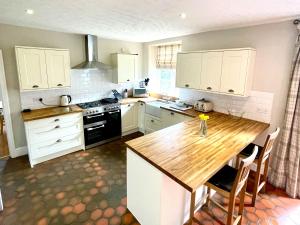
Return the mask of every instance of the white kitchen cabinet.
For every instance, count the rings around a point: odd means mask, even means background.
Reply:
[[[70,58],[69,51],[67,50],[45,50],[46,59],[47,71],[49,88],[65,87],[69,87],[71,86],[70,73]]]
[[[148,134],[159,130],[163,128],[163,126],[160,118],[152,116],[152,115],[146,113],[145,116],[145,134]]]
[[[200,53],[178,53],[177,57],[176,74],[176,87],[190,88],[195,89],[200,89],[200,78],[202,63],[202,54]]]
[[[70,61],[69,50],[60,49],[38,48],[32,47],[16,46],[15,49],[16,53],[16,57],[20,87],[20,91],[32,90],[47,89],[51,88],[70,87]]]
[[[119,84],[117,83],[122,83],[131,81],[132,83],[135,79],[136,69],[136,55],[134,54],[122,54],[116,53],[118,54],[112,54],[113,70],[113,82]]]
[[[70,153],[78,150],[85,149],[84,142],[84,135],[83,128],[82,113],[74,113],[65,115],[30,121],[25,122],[25,127],[28,149],[29,160],[32,167],[36,164]]]
[[[251,48],[242,48],[238,49],[231,49],[211,50],[192,52],[184,52],[178,53],[176,72],[176,86],[183,88],[192,88],[204,91],[230,95],[240,96],[244,97],[249,96],[252,85],[254,64],[255,60],[256,50]]]
[[[180,123],[192,119],[192,117],[186,116],[179,113],[177,113],[173,111],[162,109],[161,113],[161,117],[162,125],[164,128]]]
[[[252,85],[252,79],[253,69],[254,63],[255,51],[251,50],[237,50],[233,51],[229,50],[225,52],[224,50],[222,71],[221,80],[220,92],[224,93],[229,94],[244,96],[248,95]]]
[[[218,92],[220,88],[221,77],[222,71],[222,67],[223,51],[217,52],[218,51],[214,52],[209,52],[203,53],[202,60],[201,82],[200,87],[201,90],[216,92]]]
[[[16,48],[16,54],[18,71],[19,77],[20,89],[23,90],[46,89],[47,87],[48,89],[47,71],[46,64],[46,59],[44,51],[39,49],[29,48]]]
[[[138,126],[138,107],[134,104],[136,103],[131,103],[129,104],[121,105],[121,112],[122,128],[122,132],[123,134],[132,130],[137,130]]]
[[[145,133],[145,103],[143,102],[139,102],[137,103],[138,107],[138,127],[140,132]]]

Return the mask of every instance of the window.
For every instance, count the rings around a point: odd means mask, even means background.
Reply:
[[[177,96],[177,89],[175,88],[176,76],[176,64],[177,54],[181,48],[181,44],[175,43],[177,44],[167,44],[163,45],[155,46],[155,53],[153,54],[154,58],[155,66],[154,70],[152,70],[151,78],[152,90],[161,94],[172,96]]]

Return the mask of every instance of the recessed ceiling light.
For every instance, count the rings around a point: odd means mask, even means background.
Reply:
[[[186,18],[186,14],[185,13],[181,13],[180,16],[181,19],[185,19]]]
[[[34,10],[32,9],[26,9],[25,12],[30,15],[34,14]]]

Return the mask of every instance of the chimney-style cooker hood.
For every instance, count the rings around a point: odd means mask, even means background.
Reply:
[[[91,35],[86,35],[85,38],[85,47],[86,57],[86,61],[72,68],[75,69],[109,69],[110,67],[110,66],[105,64],[98,61],[98,53],[97,36]]]

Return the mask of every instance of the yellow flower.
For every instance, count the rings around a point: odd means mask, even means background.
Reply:
[[[204,114],[200,114],[199,116],[200,120],[205,120],[205,121],[209,119],[209,116],[208,116]]]

